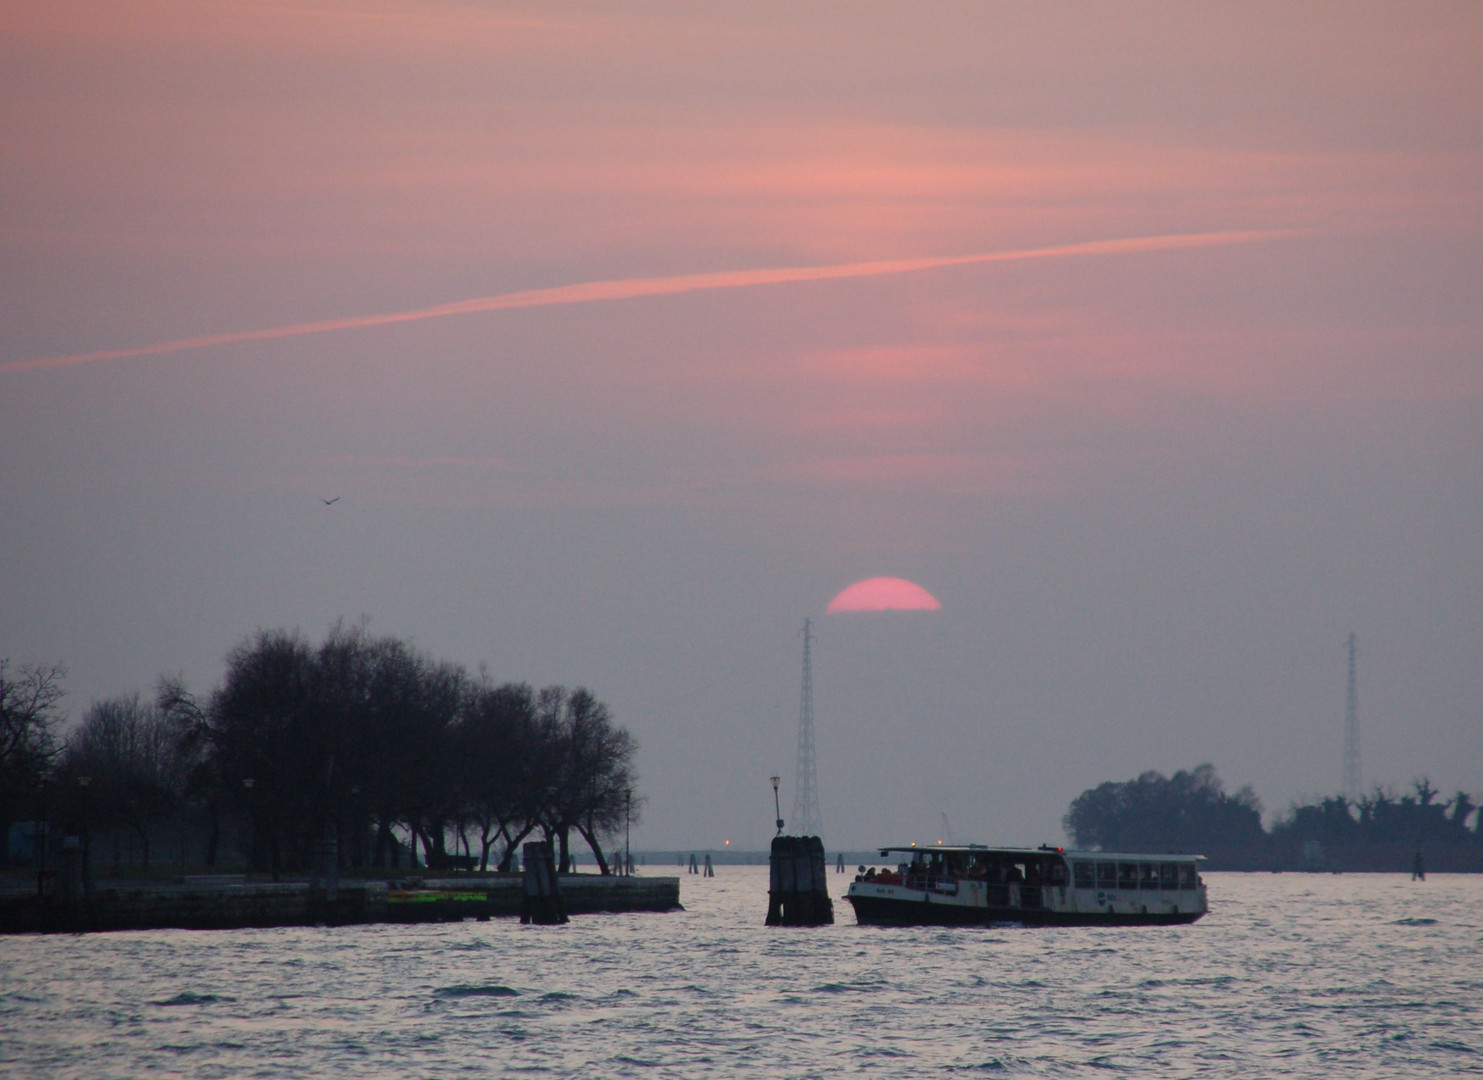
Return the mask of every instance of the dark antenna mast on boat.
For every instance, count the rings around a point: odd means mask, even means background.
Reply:
[[[818,800],[815,749],[813,693],[811,667],[811,620],[806,619],[803,630],[804,637],[801,701],[794,804],[792,822],[796,834],[802,836],[817,836],[821,834],[822,824]]]
[[[1347,697],[1343,762],[1343,791],[1346,798],[1357,799],[1362,795],[1357,690],[1357,636],[1351,631],[1348,638],[1348,664]]]

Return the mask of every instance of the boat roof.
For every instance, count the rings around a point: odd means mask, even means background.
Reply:
[[[1044,845],[1034,848],[1004,847],[979,844],[934,844],[928,845],[909,844],[883,846],[878,849],[883,858],[892,853],[918,854],[931,852],[938,853],[987,853],[1016,856],[1043,856],[1049,854],[1056,854],[1066,857],[1112,861],[1116,860],[1137,861],[1205,861],[1205,855],[1184,853],[1122,852],[1096,851],[1058,847]]]

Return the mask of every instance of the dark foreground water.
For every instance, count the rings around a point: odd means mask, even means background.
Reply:
[[[178,931],[0,939],[0,1075],[8,1077],[474,1077],[516,1075],[606,1077],[1069,1075],[1433,1077],[1483,1072],[1483,877],[1437,876],[1415,885],[1403,876],[1209,875],[1213,912],[1191,927],[1136,929],[883,929],[855,927],[848,904],[837,903],[838,925],[816,930],[766,930],[766,869],[722,866],[714,879],[682,877],[683,914],[580,917],[564,928],[523,927],[511,920],[434,926],[198,932]]]

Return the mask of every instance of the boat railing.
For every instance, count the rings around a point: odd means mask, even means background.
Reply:
[[[913,872],[908,875],[905,885],[909,888],[951,895],[955,895],[958,891],[958,880],[955,876],[917,872]]]

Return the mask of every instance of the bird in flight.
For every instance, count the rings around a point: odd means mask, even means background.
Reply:
[[[321,498],[321,501],[327,506],[332,505],[340,500],[341,496],[335,496],[335,497],[328,499]]]

